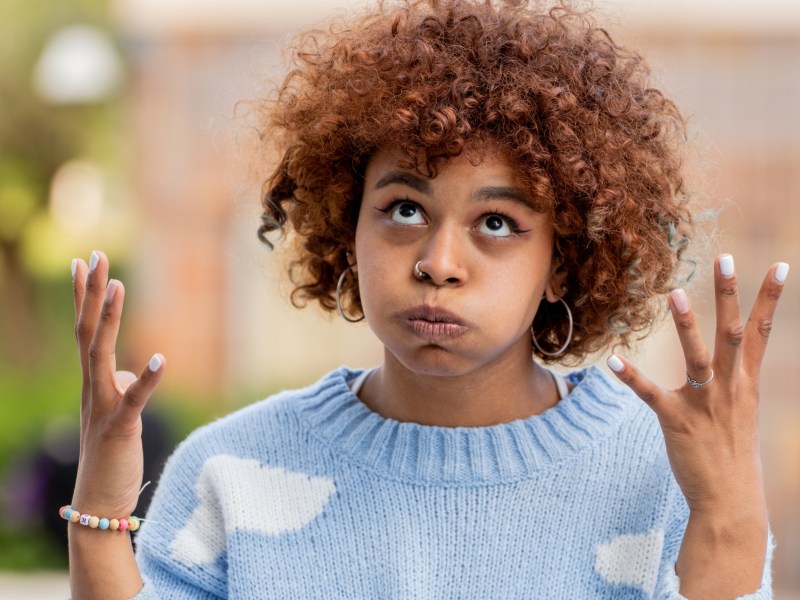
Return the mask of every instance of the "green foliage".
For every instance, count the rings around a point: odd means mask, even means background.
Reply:
[[[14,368],[0,362],[0,403],[5,409],[0,424],[0,488],[6,490],[10,470],[42,445],[45,429],[56,420],[66,418],[77,419],[79,415],[81,382],[80,366],[72,327],[73,315],[70,280],[66,277],[56,281],[38,281],[35,288],[36,310],[43,349],[36,363],[27,368]],[[15,506],[7,506],[0,520],[0,570],[36,570],[66,567],[66,551],[48,539],[44,530],[35,524],[21,528],[14,523]],[[252,396],[242,397],[240,402],[226,405],[223,412],[211,399],[192,396],[175,397],[157,393],[150,401],[151,410],[156,410],[171,428],[175,443],[194,429],[252,400]],[[63,504],[69,501],[72,490],[64,490]],[[47,508],[57,512],[58,505]],[[121,273],[111,273],[115,277],[120,277]]]

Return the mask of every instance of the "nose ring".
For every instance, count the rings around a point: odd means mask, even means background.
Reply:
[[[420,267],[422,261],[420,259],[414,266],[414,274],[417,279],[422,280],[430,279],[430,275],[428,273],[421,270]]]

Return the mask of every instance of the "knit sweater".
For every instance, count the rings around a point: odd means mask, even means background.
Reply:
[[[568,375],[575,388],[554,407],[529,418],[487,427],[451,428],[404,423],[382,417],[363,404],[347,385],[361,372],[342,367],[306,389],[282,392],[195,431],[178,449],[167,464],[137,542],[137,558],[146,585],[136,599],[272,598],[527,599],[679,599],[679,582],[674,567],[688,518],[688,507],[670,469],[659,424],[651,410],[623,386],[594,367]],[[770,564],[773,545],[771,537],[761,589],[745,599],[771,598]]]

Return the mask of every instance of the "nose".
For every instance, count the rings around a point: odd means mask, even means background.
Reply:
[[[462,285],[466,282],[467,272],[464,266],[465,260],[465,248],[459,237],[459,233],[450,227],[440,227],[429,236],[423,249],[419,262],[414,268],[415,276],[419,279],[433,284],[437,286],[457,286]]]

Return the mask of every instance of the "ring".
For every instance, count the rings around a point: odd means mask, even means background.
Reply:
[[[711,370],[711,374],[709,378],[705,381],[700,382],[692,378],[687,371],[686,375],[687,381],[692,388],[698,389],[707,384],[711,382],[714,378],[714,372],[715,371]]]
[[[426,279],[430,277],[428,273],[425,272],[420,270],[420,265],[422,261],[420,259],[414,266],[414,273],[417,278],[421,280],[422,280]]]

